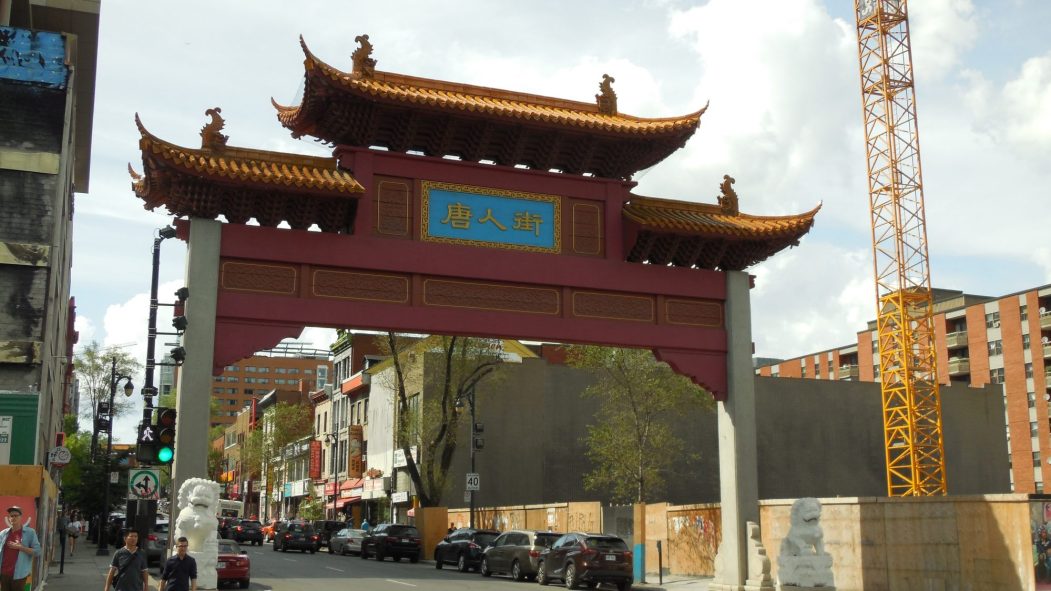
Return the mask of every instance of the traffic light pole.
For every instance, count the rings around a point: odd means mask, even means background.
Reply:
[[[471,434],[470,449],[471,474],[476,473],[475,458],[476,454],[475,435],[476,416],[475,411],[475,391],[472,385],[467,397],[470,408],[471,421],[470,430]],[[473,529],[475,526],[475,495],[476,491],[472,490],[470,492],[469,517],[469,527]]]

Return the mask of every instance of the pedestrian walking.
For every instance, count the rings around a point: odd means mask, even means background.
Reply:
[[[361,526],[361,529],[366,532],[370,529],[370,525],[367,519],[363,519]]]
[[[7,509],[7,516],[10,526],[0,532],[0,546],[2,554],[0,561],[0,591],[23,591],[27,578],[31,573],[33,558],[40,555],[40,542],[35,530],[31,527],[22,523],[23,511],[19,506],[12,506]]]
[[[169,558],[162,569],[158,591],[197,591],[197,566],[194,558],[187,555],[188,541],[186,537],[179,537],[176,542],[176,555]]]
[[[54,538],[55,543],[60,547],[54,550],[54,554],[55,554],[61,557],[65,552],[67,533],[67,527],[70,521],[68,512],[60,512],[56,520],[56,534]]]
[[[118,591],[148,591],[148,567],[145,555],[138,547],[138,532],[130,529],[125,535],[125,545],[116,551],[111,562],[103,591],[109,591],[111,587]]]
[[[67,526],[67,532],[69,537],[70,547],[70,557],[74,556],[79,536],[83,530],[83,524],[79,518],[79,514],[74,512]]]

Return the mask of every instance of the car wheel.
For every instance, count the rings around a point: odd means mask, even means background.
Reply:
[[[469,569],[466,558],[464,554],[460,554],[457,564],[457,568],[459,572],[464,573],[468,571]]]
[[[315,554],[317,552],[317,548],[311,548],[310,551],[311,554]]]
[[[444,566],[442,558],[438,551],[435,551],[434,557],[435,563],[435,568],[440,570]]]
[[[595,581],[589,581],[585,583],[585,586],[589,589],[593,589],[597,587],[599,582]]]
[[[364,545],[362,545],[359,553],[359,557],[364,560],[368,559],[368,555],[367,553]]]
[[[617,583],[618,591],[630,591],[632,584],[630,580],[625,580]]]
[[[487,557],[483,557],[481,562],[480,569],[480,574],[484,577],[490,577],[493,573],[490,571]]]
[[[346,545],[342,545],[340,548],[340,553],[342,556],[346,556],[348,554],[347,547]]]
[[[578,588],[579,582],[577,579],[576,569],[575,564],[571,562],[566,565],[565,570],[564,582],[567,589],[574,589]]]
[[[287,553],[287,546],[283,546],[281,549],[281,551]]]
[[[548,585],[550,582],[547,575],[545,562],[541,561],[538,565],[538,568],[536,576],[536,582],[540,585]]]
[[[250,584],[250,579],[246,578],[240,581],[240,588],[245,589],[249,588]]]
[[[375,554],[375,559],[378,561],[383,561],[385,557],[385,552],[383,548],[377,548]]]
[[[521,568],[519,561],[517,559],[513,561],[511,569],[511,576],[513,580],[519,582],[523,580]]]
[[[410,562],[413,563],[418,563],[418,562],[420,558],[420,552],[418,552],[410,556]]]
[[[392,556],[392,560],[395,562],[400,562],[401,558],[401,555],[395,554]]]

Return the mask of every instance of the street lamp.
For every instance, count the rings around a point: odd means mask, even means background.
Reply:
[[[463,396],[457,399],[455,405],[457,409],[462,410],[464,405],[464,398],[466,398],[470,410],[471,422],[471,443],[470,452],[471,474],[476,473],[475,458],[476,452],[481,446],[481,441],[476,435],[482,432],[481,425],[476,421],[475,389],[472,384],[466,391]],[[475,528],[475,490],[469,490],[469,528]]]
[[[116,357],[111,359],[111,378],[109,400],[109,419],[106,455],[104,464],[105,468],[105,490],[103,510],[99,530],[99,543],[96,555],[108,555],[108,538],[106,530],[108,528],[110,497],[110,466],[112,449],[114,405],[114,401],[117,385],[120,381],[125,381],[123,391],[126,397],[132,396],[134,392],[134,386],[129,375],[117,374]]]
[[[338,436],[336,433],[329,433],[325,435],[326,441],[331,445],[330,452],[330,460],[332,467],[334,482],[334,492],[332,506],[333,506],[332,519],[336,518],[336,506],[340,494],[339,487],[339,469]]]

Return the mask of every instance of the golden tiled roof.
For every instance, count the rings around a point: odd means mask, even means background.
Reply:
[[[625,218],[635,222],[644,228],[650,230],[747,240],[775,239],[795,236],[800,237],[811,228],[820,205],[805,213],[786,216],[757,216],[727,211],[719,205],[651,198],[633,195],[622,211]]]
[[[320,74],[336,86],[356,94],[387,102],[424,106],[442,110],[578,128],[617,135],[654,136],[689,134],[695,130],[707,106],[696,112],[677,117],[661,118],[644,118],[618,113],[604,114],[597,103],[586,103],[466,84],[453,83],[374,70],[345,72],[328,65],[312,54],[301,37],[308,79],[312,73]],[[304,105],[289,107],[274,103],[280,121],[287,127],[294,127]]]
[[[315,157],[225,146],[225,140],[200,149],[182,147],[157,138],[145,128],[136,113],[135,121],[141,135],[140,144],[144,160],[150,157],[159,159],[174,167],[193,175],[229,180],[233,182],[246,182],[338,194],[355,194],[364,192],[362,185],[348,173],[338,169],[335,158]],[[146,191],[146,179],[132,172],[134,189],[139,197],[145,197],[142,192]],[[205,145],[210,145],[206,138]]]

